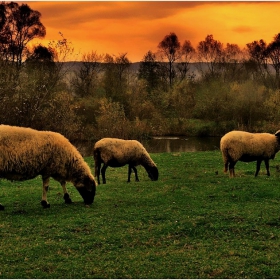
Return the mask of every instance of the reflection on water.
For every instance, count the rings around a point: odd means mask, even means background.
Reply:
[[[219,150],[220,137],[154,137],[153,139],[142,141],[142,143],[149,153],[175,152],[189,152],[202,151]],[[94,143],[75,143],[74,145],[76,146],[83,156],[93,156],[93,149]]]
[[[171,152],[188,152],[203,151],[218,150],[220,143],[220,137],[156,137],[152,139],[142,143],[146,148],[148,152],[152,153]]]

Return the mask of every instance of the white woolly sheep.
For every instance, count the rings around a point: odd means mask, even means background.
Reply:
[[[29,128],[4,125],[0,125],[0,178],[4,178],[10,180],[16,180],[20,181],[32,179],[41,174],[43,182],[43,189],[41,205],[45,208],[49,208],[50,204],[47,201],[47,194],[50,177],[60,182],[63,189],[65,203],[70,203],[72,202],[66,188],[66,182],[72,182],[82,197],[85,204],[93,204],[97,184],[88,166],[79,152],[65,137],[58,133],[46,131],[39,131]],[[0,210],[5,209],[0,203]]]
[[[133,168],[135,175],[135,180],[139,182],[136,166],[141,164],[145,169],[152,181],[158,180],[158,169],[146,150],[141,143],[135,140],[126,140],[114,138],[104,138],[95,143],[94,148],[95,174],[95,178],[96,176],[100,184],[100,170],[102,162],[103,166],[101,170],[103,182],[103,184],[107,184],[106,183],[105,173],[108,166],[113,167],[121,167],[128,164],[128,182],[130,182],[130,176]]]
[[[249,162],[253,161],[257,161],[255,176],[257,176],[259,172],[261,163],[264,160],[268,176],[270,176],[269,167],[269,160],[274,159],[275,155],[280,149],[280,129],[275,134],[263,133],[252,133],[241,131],[232,131],[224,135],[221,139],[220,144],[220,148],[222,153],[224,164],[224,172],[226,173],[229,165],[229,168],[230,173],[229,176],[234,178],[235,174],[234,167],[237,161]]]

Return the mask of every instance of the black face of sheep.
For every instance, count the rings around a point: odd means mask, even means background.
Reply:
[[[149,178],[153,181],[157,181],[158,180],[159,172],[158,174],[158,169],[155,165],[154,167],[151,167],[147,169],[148,174]]]
[[[83,186],[79,187],[76,187],[83,199],[85,204],[88,205],[92,204],[94,200],[96,189],[96,185],[95,181],[88,178],[84,180],[84,182]]]
[[[279,142],[280,138],[280,130],[278,130],[275,134],[275,135],[278,139]]]

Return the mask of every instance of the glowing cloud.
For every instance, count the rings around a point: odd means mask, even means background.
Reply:
[[[113,54],[128,53],[128,58],[132,61],[140,61],[149,50],[156,51],[159,42],[170,32],[175,32],[181,43],[186,40],[190,40],[194,47],[208,35],[213,34],[214,38],[225,44],[230,43],[238,44],[242,47],[255,40],[263,39],[268,42],[280,31],[279,12],[280,2],[190,2],[186,1],[150,2],[75,2],[25,2],[33,9],[39,11],[42,15],[41,20],[48,32],[44,40],[36,40],[32,44],[42,42],[46,45],[48,41],[60,39],[59,31],[72,43],[75,48],[76,53],[85,53],[96,50],[99,54],[106,53]]]

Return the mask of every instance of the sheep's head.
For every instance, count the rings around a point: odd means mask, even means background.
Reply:
[[[157,181],[158,179],[159,174],[158,172],[158,168],[156,166],[152,166],[152,167],[147,168],[148,175],[151,180],[153,181]]]
[[[280,130],[278,130],[275,134],[276,137],[280,137]]]
[[[278,148],[279,150],[280,148],[280,130],[278,130],[275,134],[277,140]]]
[[[92,204],[94,200],[96,189],[97,184],[94,179],[89,177],[86,177],[77,184],[75,184],[75,186],[79,192],[83,199],[85,204],[88,205]]]

